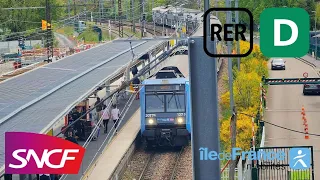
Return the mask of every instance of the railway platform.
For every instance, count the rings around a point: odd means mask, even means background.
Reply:
[[[112,140],[107,148],[103,152],[99,158],[86,173],[81,180],[102,180],[111,178],[118,165],[119,164],[115,162],[120,162],[125,154],[129,150],[131,146],[138,134],[140,129],[140,107],[121,129],[118,133]]]

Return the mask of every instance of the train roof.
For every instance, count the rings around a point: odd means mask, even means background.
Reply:
[[[169,6],[161,6],[153,8],[152,11],[159,11],[163,13],[164,12],[170,11],[174,13],[178,13],[182,12],[185,13],[189,13],[196,14],[203,13],[202,11],[193,9],[186,8],[180,7],[175,7],[171,5],[167,5]]]
[[[142,82],[142,84],[148,85],[159,84],[186,84],[184,83],[189,82],[189,79],[185,78],[170,78],[168,79],[147,79]]]

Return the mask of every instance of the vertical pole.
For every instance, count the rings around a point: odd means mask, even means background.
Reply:
[[[236,19],[235,17],[236,20],[236,24],[239,24],[239,11],[234,12],[236,13]],[[240,54],[240,43],[241,42],[237,41],[237,54]],[[240,72],[240,57],[238,57],[237,60],[238,69]],[[235,0],[235,8],[238,8],[238,0]]]
[[[316,11],[315,13],[315,17],[314,20],[315,18],[314,25],[314,31],[317,31],[316,26]]]
[[[126,4],[125,2],[126,6],[126,19],[128,22],[128,18],[130,13],[129,8],[130,10],[130,4],[131,0],[128,1],[126,0]]]
[[[70,16],[71,7],[70,9],[71,2],[70,1],[72,0],[68,0],[68,16],[70,19],[71,15]]]
[[[165,29],[164,28],[164,23],[165,25],[164,19],[165,15],[163,13],[162,16],[162,26],[163,24],[162,32],[162,36],[164,36]]]
[[[106,97],[110,96],[111,92],[110,86],[110,84],[111,86],[110,81],[108,81],[105,83],[106,87]],[[108,104],[111,102],[109,101],[113,98],[110,98],[105,101],[105,105],[108,106]]]
[[[115,17],[114,23],[116,23],[116,10],[117,8],[116,3],[117,5],[116,0],[112,1],[114,2],[114,19]]]
[[[151,8],[153,22],[154,30],[154,36],[156,36],[155,23],[155,17],[153,12],[154,4],[154,0],[152,0],[152,10]]]
[[[191,97],[192,119],[192,133],[191,137],[192,147],[193,171],[193,179],[202,180],[206,180],[210,177],[216,179],[220,179],[220,161],[204,160],[200,159],[205,152],[213,150],[219,152],[220,148],[218,107],[218,100],[216,59],[206,55],[203,50],[203,37],[195,37],[190,39],[189,44],[189,58]],[[215,42],[207,40],[207,49],[212,52],[216,52]],[[204,11],[209,10],[209,0],[204,0]],[[210,33],[210,19],[209,15],[206,19],[207,25],[207,32]],[[209,39],[209,37],[204,37],[205,38]]]
[[[101,3],[102,5],[101,0],[99,0],[99,21],[101,26],[101,21],[102,17],[101,14],[102,16],[102,12],[101,9],[102,11]]]
[[[132,17],[133,29],[133,33],[137,32],[136,31],[135,27],[136,29],[135,24],[135,13],[134,4],[134,0],[131,0],[132,4],[131,9],[132,7]]]
[[[141,12],[140,15],[140,25],[141,37],[143,37],[143,24],[142,20],[144,11],[144,0],[141,0],[142,7],[141,5],[140,12]]]
[[[123,17],[122,10],[122,0],[118,0],[118,9],[119,23],[119,36],[122,37],[123,37],[123,27],[122,22],[123,18],[122,15]]]
[[[205,158],[201,160],[202,157],[207,157],[209,151],[213,151],[220,152],[219,141],[219,128],[217,84],[216,59],[206,55],[203,50],[203,37],[191,37],[189,44],[189,60],[190,74],[191,96],[192,118],[192,136],[193,168],[193,179],[200,180],[207,180],[209,176],[210,178],[220,180],[220,160],[210,160]],[[207,41],[208,50],[212,52],[216,47],[214,41]]]
[[[214,3],[214,7],[217,8],[218,6],[218,0],[215,0]],[[215,13],[217,18],[218,18],[218,11],[215,12],[217,13]]]
[[[109,32],[110,41],[112,41],[111,28],[111,23],[109,19],[108,26],[109,30],[108,28]]]
[[[252,116],[252,143],[253,151],[255,151],[255,136],[254,123],[254,119]]]
[[[142,35],[143,33],[143,38],[145,35],[145,24],[146,18],[145,20],[146,16],[143,17],[145,17],[143,21],[143,30],[142,28],[143,32]],[[143,15],[145,15],[145,0],[143,0],[143,7],[142,5],[143,11]]]
[[[319,38],[315,37],[315,58],[317,61],[317,39]],[[316,36],[317,36],[317,35],[316,34]]]
[[[77,13],[76,10],[76,0],[74,0],[74,15],[75,17]]]
[[[228,71],[229,81],[230,101],[230,109],[232,113],[231,122],[230,120],[231,134],[231,148],[234,148],[236,145],[236,110],[234,105],[233,86],[233,81],[232,62],[232,58],[229,57],[228,60]],[[229,171],[229,178],[230,180],[234,180],[235,174],[236,162],[235,160],[231,160]],[[230,11],[228,11],[227,14],[227,22],[228,24],[232,23],[232,15]],[[227,43],[228,49],[228,54],[231,54],[232,48],[232,44],[229,40]],[[226,7],[231,7],[231,0],[226,0]],[[229,31],[232,31],[232,28],[230,28]]]
[[[53,40],[51,28],[51,24],[50,7],[50,0],[46,0],[46,13],[47,29],[47,35],[46,33],[47,40],[46,44],[47,50],[47,63],[52,62],[53,52]]]

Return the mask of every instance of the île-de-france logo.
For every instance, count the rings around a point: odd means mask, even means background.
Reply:
[[[305,170],[310,168],[311,164],[311,150],[308,148],[291,148],[289,152],[289,167],[294,170]]]
[[[78,174],[80,167],[85,151],[83,147],[66,140],[57,137],[41,134],[22,132],[5,132],[5,173],[8,174]]]

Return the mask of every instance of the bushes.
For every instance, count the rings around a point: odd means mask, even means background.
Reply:
[[[262,76],[268,77],[267,58],[263,56],[260,50],[259,46],[255,45],[252,52],[248,57],[241,58],[240,71],[235,68],[233,70],[234,78],[233,87],[234,99],[238,114],[237,119],[237,139],[236,146],[242,148],[243,150],[247,150],[251,147],[252,131],[252,118],[239,113],[247,114],[255,117],[258,112],[260,108],[260,85]],[[220,137],[224,147],[223,151],[230,151],[230,121],[232,115],[228,114],[221,118],[220,126]],[[230,109],[230,93],[229,91],[221,96],[220,104],[223,111]],[[250,46],[248,42],[242,41],[240,43],[240,52],[243,53],[247,52]],[[258,127],[255,122],[255,131],[257,132]]]

